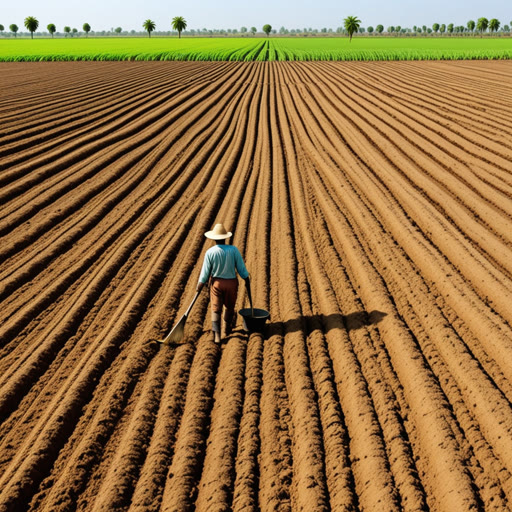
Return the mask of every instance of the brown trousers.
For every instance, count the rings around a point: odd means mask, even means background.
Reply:
[[[210,298],[212,310],[212,321],[222,314],[223,305],[225,306],[224,319],[228,325],[232,322],[234,315],[234,310],[236,302],[238,289],[238,279],[236,278],[232,279],[212,278],[210,285]]]

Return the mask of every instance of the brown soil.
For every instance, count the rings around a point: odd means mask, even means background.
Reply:
[[[5,63],[0,65],[0,511],[350,510],[510,510],[512,498],[512,62],[299,63],[122,63]],[[245,335],[240,324],[220,347],[210,341],[207,293],[203,293],[187,321],[185,344],[163,347],[151,340],[166,334],[191,301],[208,241],[202,235],[220,220],[231,231],[252,275],[254,305],[271,313],[266,334]],[[243,285],[238,308],[248,307]]]

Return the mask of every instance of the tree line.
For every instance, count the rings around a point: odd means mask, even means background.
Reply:
[[[31,39],[39,27],[39,21],[34,16],[29,16],[25,18],[24,23],[25,28],[31,33]],[[181,33],[187,26],[186,20],[180,16],[175,16],[171,22],[171,27],[178,32],[179,37],[181,37]],[[155,30],[156,25],[153,21],[148,19],[142,25],[145,31],[147,31],[150,37],[151,32]],[[56,24],[51,23],[47,25],[47,31],[51,34],[52,38],[57,31]],[[64,26],[63,30],[66,35],[71,34],[77,34],[78,30],[75,28],[72,29],[68,26]],[[82,28],[87,37],[91,31],[91,27],[89,23],[84,23]],[[11,24],[8,29],[16,36],[20,28],[15,24]],[[115,29],[116,33],[120,34],[122,30],[121,26]],[[3,32],[6,28],[0,23],[0,32]]]
[[[509,33],[512,22],[502,25],[498,19],[494,18],[489,19],[482,17],[476,21],[470,20],[464,25],[434,23],[431,27],[415,25],[411,28],[396,26],[388,26],[386,31],[381,23],[375,26],[361,27],[361,21],[352,15],[344,19],[344,24],[334,30],[326,27],[321,29],[305,28],[288,29],[283,26],[278,31],[269,24],[265,24],[262,28],[262,32],[268,36],[272,34],[299,36],[327,35],[332,34],[347,35],[352,39],[353,34],[383,35],[381,34],[397,35],[478,35],[498,33],[498,31]],[[171,20],[171,27],[181,37],[182,32],[192,36],[243,35],[254,35],[259,31],[253,26],[249,28],[243,26],[239,29],[200,29],[186,31],[187,23],[183,17],[177,16]],[[34,16],[28,16],[24,21],[24,26],[31,33],[31,39],[39,27],[39,22]],[[142,27],[149,37],[156,29],[156,23],[148,18],[143,22]],[[64,25],[63,30],[65,36],[73,36],[78,34],[78,30]],[[102,31],[100,35],[107,35],[111,33],[128,35],[120,26],[109,32]],[[47,30],[53,38],[57,31],[56,25],[51,23],[47,25]],[[90,23],[84,23],[82,29],[87,38],[92,29]],[[15,24],[11,24],[8,29],[16,36],[20,28]],[[0,24],[0,34],[6,28]],[[136,31],[132,30],[131,35],[137,35]]]

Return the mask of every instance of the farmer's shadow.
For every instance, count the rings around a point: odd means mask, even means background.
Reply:
[[[350,313],[346,315],[339,313],[335,313],[328,315],[319,314],[303,316],[284,322],[270,322],[267,327],[269,334],[277,333],[284,327],[284,332],[292,332],[305,331],[310,332],[314,330],[319,329],[326,333],[332,329],[339,328],[344,329],[349,332],[355,330],[378,324],[388,314],[382,311],[374,310],[370,312],[362,311]]]

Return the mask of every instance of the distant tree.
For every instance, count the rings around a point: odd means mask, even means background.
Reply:
[[[422,29],[419,27],[417,27],[417,33],[420,34],[422,33]]]
[[[402,29],[403,28],[399,25],[395,27],[395,32],[400,33]]]
[[[432,26],[433,31],[436,33],[439,31],[440,25],[438,23],[434,23]]]
[[[238,30],[237,29],[233,29],[232,32],[234,34],[238,34]]]
[[[3,32],[5,29],[3,25],[1,23],[0,25],[0,32]]]
[[[73,28],[72,31],[72,35],[76,35],[78,32],[79,31],[75,28]]]
[[[152,20],[148,19],[146,20],[145,20],[142,26],[143,26],[144,30],[148,32],[148,37],[150,37],[152,31],[154,31],[156,27],[156,25]]]
[[[432,33],[432,29],[431,28],[427,28],[427,33],[430,34]]]
[[[502,29],[503,29],[504,32],[510,32],[510,28],[509,25],[504,25]],[[4,30],[2,29],[0,29],[0,30]],[[0,26],[1,28],[1,24]]]
[[[272,34],[276,34],[278,32],[274,29],[271,30]]]
[[[394,33],[395,29],[395,27],[394,26],[390,26],[387,28],[387,32],[390,33]]]
[[[9,26],[9,30],[14,33],[15,37],[17,37],[17,33],[19,29],[17,25],[16,24],[12,24]]]
[[[344,19],[344,27],[347,32],[349,35],[349,41],[350,43],[354,32],[357,32],[360,26],[361,22],[356,16],[346,16],[348,17]]]
[[[69,26],[65,26],[64,29],[63,29],[66,34],[65,38],[66,36],[67,38],[67,33],[68,35],[71,31],[71,28]]]
[[[271,25],[269,24],[265,24],[262,28],[263,31],[267,36],[268,37],[272,29]]]
[[[372,34],[374,30],[375,29],[371,26],[367,27],[367,32],[370,34]]]
[[[181,32],[186,29],[187,25],[187,24],[186,20],[182,17],[181,16],[177,16],[172,19],[172,28],[177,31],[178,31],[179,37],[180,39],[181,37]]]
[[[54,37],[54,33],[56,32],[56,28],[55,24],[51,23],[47,25],[47,29],[50,34],[51,34],[52,38]]]
[[[444,34],[446,30],[446,26],[445,24],[441,24],[439,30],[441,34]]]
[[[33,34],[37,29],[39,25],[39,24],[38,20],[34,17],[30,16],[26,18],[25,17],[24,24],[28,31],[29,30],[31,34],[31,38],[33,39]]]
[[[88,23],[84,23],[83,26],[83,30],[86,34],[86,37],[88,37],[88,33],[91,31],[91,27]]]
[[[376,26],[376,32],[380,34],[382,33],[384,29],[383,25],[380,24]]]
[[[117,35],[120,35],[122,31],[122,27],[116,27],[114,31]]]
[[[451,23],[447,25],[447,29],[448,33],[452,34],[454,31],[454,25],[455,24]]]
[[[480,18],[479,18],[476,26],[477,30],[478,30],[482,33],[486,31],[488,27],[489,23],[487,19],[488,18],[482,17]]]
[[[250,30],[253,35],[254,36],[257,32],[257,28],[253,26]]]
[[[428,26],[424,25],[422,27],[423,32],[427,32],[427,27]]]
[[[359,29],[359,33],[364,34],[366,31],[367,30],[363,27],[360,27]]]
[[[473,32],[476,26],[475,21],[471,20],[470,19],[467,23],[467,27],[470,32]]]
[[[494,18],[489,21],[489,28],[490,32],[497,32],[500,26],[500,23],[498,19]]]
[[[247,27],[243,26],[242,28],[241,26],[240,32],[243,33],[247,33]]]
[[[325,27],[321,29],[322,34],[323,33],[327,33],[327,28]]]

